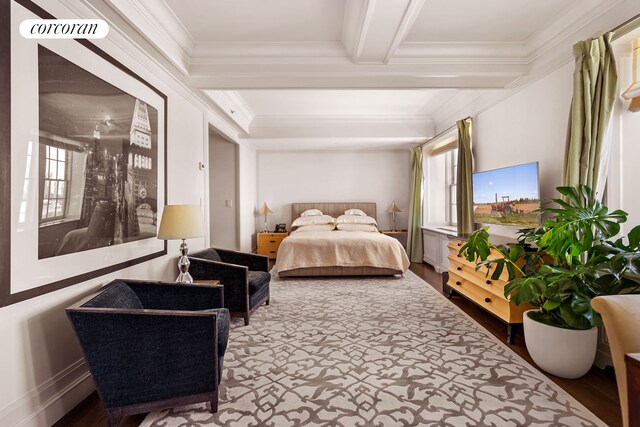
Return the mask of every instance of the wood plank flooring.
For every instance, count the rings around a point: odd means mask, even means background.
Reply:
[[[613,371],[604,371],[594,367],[588,374],[578,380],[569,380],[547,375],[553,381],[561,387],[611,427],[622,427],[622,422],[616,385]],[[94,392],[53,426],[58,427],[97,427],[106,425],[106,418],[104,409],[98,395]],[[506,336],[506,325],[473,303],[460,296],[454,296],[450,300],[473,318],[497,338],[504,341]],[[412,263],[410,269],[442,293],[442,276],[434,271],[432,267],[427,264]],[[519,331],[511,348],[519,355],[530,363],[535,366],[526,349],[521,331]],[[134,416],[127,417],[121,422],[120,427],[135,427],[141,423],[146,414],[141,414]],[[274,266],[271,261],[270,267]]]

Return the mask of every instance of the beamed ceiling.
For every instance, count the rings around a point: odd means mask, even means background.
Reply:
[[[510,93],[572,60],[572,46],[577,40],[601,34],[640,12],[640,1],[631,0],[236,0],[82,0],[132,39],[145,38],[137,44],[163,58],[176,76],[224,117],[228,127],[225,133],[233,139],[250,141],[258,149],[386,148],[411,146],[427,140],[468,113],[476,113]]]

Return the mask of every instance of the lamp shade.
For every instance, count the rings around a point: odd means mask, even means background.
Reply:
[[[395,201],[393,201],[391,207],[385,212],[390,213],[399,213],[403,211],[397,206],[397,205]]]
[[[258,212],[259,214],[264,215],[268,214],[273,213],[267,205],[266,202],[265,202]]]
[[[194,238],[199,237],[203,237],[205,233],[203,219],[199,205],[167,205],[164,208],[158,234],[158,239],[168,240]]]

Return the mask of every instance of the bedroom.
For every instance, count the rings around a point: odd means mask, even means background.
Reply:
[[[297,202],[376,202],[380,230],[392,229],[389,206],[395,201],[402,211],[395,216],[398,228],[407,229],[411,175],[409,148],[423,144],[469,115],[474,119],[473,145],[476,172],[536,161],[540,164],[540,189],[542,198],[555,197],[554,188],[560,183],[574,68],[572,44],[615,28],[640,13],[640,7],[634,0],[541,2],[534,7],[523,2],[492,1],[481,7],[471,2],[405,1],[395,7],[389,2],[345,1],[274,2],[272,8],[247,1],[236,7],[215,3],[215,8],[204,10],[195,2],[167,2],[110,0],[37,0],[37,4],[57,18],[94,17],[106,20],[112,28],[107,38],[91,42],[167,95],[167,203],[176,204],[196,203],[211,209],[218,190],[222,213],[232,217],[219,222],[205,215],[209,237],[188,240],[192,251],[219,244],[247,252],[257,251],[257,233],[264,228],[264,218],[256,212],[265,201],[274,213],[267,216],[270,231],[276,223],[291,224],[290,205]],[[171,240],[165,256],[0,308],[3,347],[0,425],[51,425],[95,391],[63,309],[116,277],[173,279],[179,243]],[[637,148],[630,143],[638,132],[638,118],[623,107],[614,121],[614,134],[623,145],[613,147],[608,191],[609,205],[630,212],[628,225],[640,224],[640,205],[632,190],[639,179],[633,174]],[[226,172],[235,185],[217,188],[210,154],[216,137],[232,147],[227,154],[236,168]],[[621,53],[618,69],[621,90],[630,81],[630,40],[616,45]],[[32,265],[13,254],[12,269],[29,270]],[[22,191],[22,185],[12,186],[13,194]],[[439,211],[446,218],[444,203]],[[361,25],[366,15],[368,27]]]

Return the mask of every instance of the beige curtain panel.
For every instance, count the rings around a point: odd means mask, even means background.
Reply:
[[[423,249],[421,224],[422,216],[422,195],[423,173],[423,151],[422,147],[415,147],[411,149],[410,154],[412,169],[412,178],[410,192],[407,241],[407,253],[411,262],[423,262]]]
[[[472,181],[473,164],[472,143],[472,118],[468,117],[457,122],[458,136],[458,155],[456,204],[457,214],[457,230],[458,234],[468,234],[472,232],[474,227],[473,216],[473,204]]]
[[[563,174],[563,185],[572,187],[582,183],[592,188],[597,194],[597,198],[601,201],[606,181],[611,143],[611,131],[612,115],[618,79],[615,60],[611,45],[613,33],[611,32],[597,38],[579,42],[573,46],[575,61],[573,96],[568,127]]]

